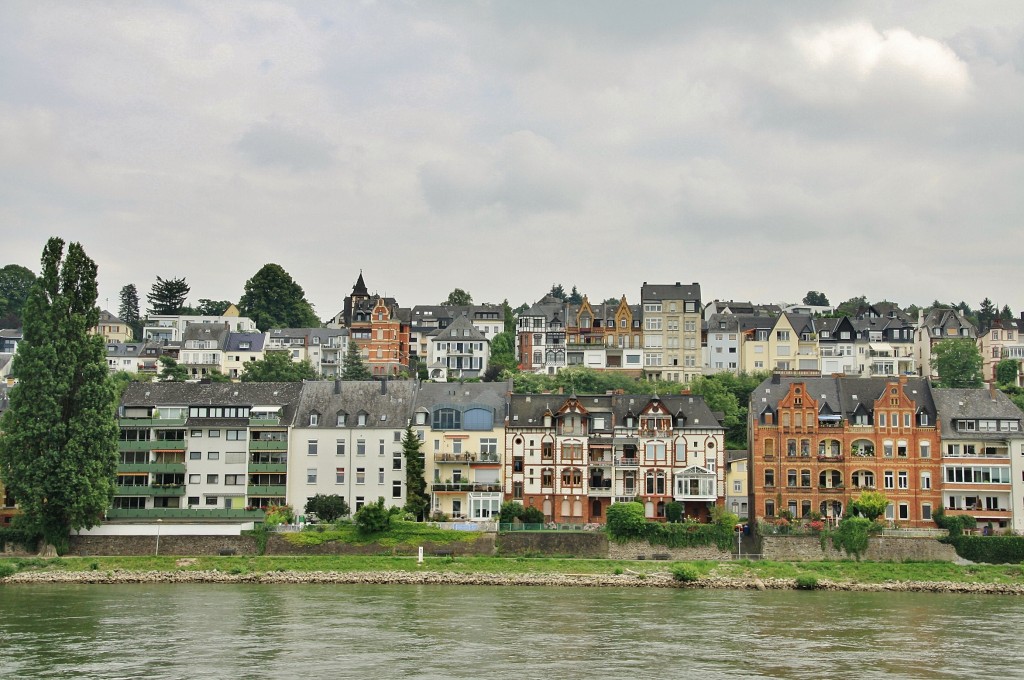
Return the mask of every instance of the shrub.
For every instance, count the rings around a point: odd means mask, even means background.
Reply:
[[[328,523],[332,523],[338,519],[349,514],[350,509],[345,499],[338,495],[334,494],[330,495],[320,494],[316,494],[307,500],[305,507],[305,511],[307,515],[312,514],[316,516],[318,520]]]
[[[5,562],[0,562],[0,579],[2,579],[12,575],[18,571],[17,567],[11,563]]]
[[[519,501],[506,501],[501,506],[499,514],[499,523],[510,524],[517,520],[521,521],[525,511],[525,507]]]
[[[808,574],[801,574],[795,578],[795,585],[798,590],[813,590],[817,589],[819,585],[818,580],[814,575]]]
[[[684,505],[676,501],[671,501],[665,505],[665,516],[669,522],[678,522],[682,519],[684,510]]]
[[[1024,561],[1024,537],[1014,536],[961,536],[951,537],[948,542],[952,544],[960,557],[976,562],[990,563],[994,564],[1017,563]]]
[[[377,533],[387,531],[391,525],[392,516],[384,504],[384,500],[381,496],[376,503],[369,503],[365,505],[356,513],[354,518],[356,526],[359,532],[365,534]]]
[[[614,503],[607,508],[606,527],[611,538],[621,541],[644,538],[646,521],[644,514],[644,506],[637,502],[629,502],[625,503]]]
[[[544,521],[544,513],[538,508],[530,506],[525,508],[522,518],[523,522],[529,524],[542,524]]]
[[[837,550],[842,550],[860,560],[861,554],[867,549],[869,532],[872,528],[873,522],[863,517],[846,517],[840,522],[835,531],[831,534],[833,545]]]
[[[680,564],[673,567],[672,572],[672,576],[675,581],[687,583],[697,581],[700,577],[700,575],[696,568],[691,565],[684,564]]]

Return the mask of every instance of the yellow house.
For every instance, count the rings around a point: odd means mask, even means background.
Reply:
[[[745,450],[726,450],[726,509],[741,518],[748,517],[748,497],[747,472],[749,453]]]
[[[132,341],[132,332],[130,327],[126,323],[115,316],[108,311],[101,310],[98,325],[92,329],[93,333],[102,336],[106,342],[125,343]]]

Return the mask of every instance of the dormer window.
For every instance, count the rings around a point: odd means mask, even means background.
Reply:
[[[367,414],[363,413],[359,413],[357,417],[357,426],[365,426],[367,423]]]
[[[311,413],[309,417],[309,424],[311,427],[318,426],[319,422],[319,414],[315,413]]]
[[[337,415],[337,426],[342,427],[346,426],[347,418],[347,414],[343,412],[339,412]]]

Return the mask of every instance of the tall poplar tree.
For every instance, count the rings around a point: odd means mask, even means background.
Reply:
[[[37,532],[61,553],[68,549],[69,531],[98,525],[112,500],[116,472],[118,427],[115,418],[116,396],[113,384],[108,378],[103,337],[88,333],[98,322],[96,266],[78,243],[71,243],[64,254],[64,240],[51,237],[42,254],[42,273],[26,301],[24,335],[11,365],[18,382],[9,392],[9,406],[0,423],[0,475],[21,509],[27,527]]]
[[[139,299],[137,290],[135,284],[127,284],[120,291],[120,304],[118,316],[132,331],[132,339],[135,341],[142,341],[142,325],[140,319]]]

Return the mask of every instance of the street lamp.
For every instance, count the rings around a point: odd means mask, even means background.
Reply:
[[[162,521],[162,518],[158,518],[156,521],[156,546],[155,555],[158,556],[159,554],[160,532],[161,525]]]

